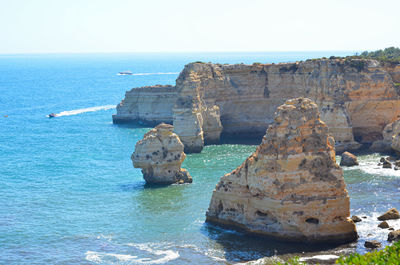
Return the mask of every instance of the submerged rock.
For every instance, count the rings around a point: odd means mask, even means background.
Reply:
[[[287,101],[277,109],[274,122],[268,129],[266,134],[257,149],[241,166],[221,178],[215,189],[206,215],[207,221],[222,225],[238,227],[252,233],[274,237],[289,241],[326,242],[347,242],[356,240],[358,236],[354,222],[349,217],[350,213],[349,209],[350,205],[349,198],[345,185],[342,170],[336,163],[335,159],[334,140],[328,133],[328,127],[321,121],[317,105],[308,98],[295,98]]]
[[[383,245],[379,242],[374,240],[372,241],[366,241],[364,245],[367,248],[376,249],[374,248],[379,248]]]
[[[341,157],[340,167],[341,166],[350,166],[359,165],[358,160],[357,162],[357,157],[349,152],[344,152]]]
[[[400,217],[400,215],[397,209],[395,208],[393,208],[389,210],[382,215],[378,217],[378,220],[382,221],[394,219],[399,219]]]
[[[173,132],[174,126],[162,123],[152,129],[144,135],[143,139],[136,143],[135,150],[131,157],[134,167],[142,169],[143,177],[147,183],[160,184],[185,183],[192,183],[192,178],[186,170],[181,168],[181,165],[185,158],[184,147],[178,136]]]

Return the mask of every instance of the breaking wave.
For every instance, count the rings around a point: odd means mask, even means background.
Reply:
[[[79,114],[88,112],[92,112],[102,110],[114,109],[117,106],[113,105],[103,105],[105,106],[100,106],[85,108],[73,110],[68,111],[64,111],[56,114],[57,117],[66,116],[76,115]]]

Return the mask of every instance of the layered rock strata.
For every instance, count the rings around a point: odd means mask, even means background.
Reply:
[[[147,183],[158,184],[187,183],[192,183],[192,178],[187,170],[181,168],[181,165],[185,158],[184,147],[178,136],[173,132],[174,126],[162,123],[158,125],[145,134],[142,140],[141,140],[136,143],[135,150],[131,157],[134,168],[142,168],[143,177]]]
[[[136,111],[136,106],[143,100],[154,101],[155,97],[150,96],[154,88],[150,87],[140,94],[134,89],[127,93],[121,107],[118,108],[114,121],[118,122],[120,117],[153,121],[157,116],[159,120],[167,121],[176,120],[175,127],[185,128],[176,123],[184,122],[182,109],[200,114],[205,125],[204,109],[219,107],[220,121],[215,122],[212,127],[222,129],[222,134],[227,135],[245,137],[261,137],[269,124],[273,123],[273,116],[275,109],[289,98],[304,96],[313,99],[319,106],[322,120],[326,122],[336,140],[337,151],[353,150],[361,146],[356,142],[369,143],[382,139],[382,131],[385,125],[394,121],[400,113],[399,86],[400,67],[394,65],[386,66],[374,60],[317,59],[294,63],[246,65],[242,64],[228,65],[205,63],[193,63],[186,65],[176,81],[176,86],[165,93],[168,104],[157,101],[154,113],[150,112]],[[204,143],[210,133],[215,135],[215,130],[202,127]],[[200,138],[196,129],[191,137]],[[154,93],[159,94],[161,89],[155,86]]]
[[[206,214],[207,221],[227,226],[234,226],[252,233],[270,236],[290,241],[325,242],[337,242],[341,243],[355,240],[357,236],[355,224],[350,218],[349,204],[349,197],[345,185],[341,168],[337,165],[335,160],[334,139],[329,135],[327,126],[321,120],[317,105],[309,99],[303,98],[297,98],[288,101],[277,109],[274,121],[270,126],[257,150],[239,167],[221,178],[213,193],[209,208]]]
[[[397,135],[400,134],[400,120],[397,120],[393,122],[386,125],[382,133],[383,138],[384,139],[375,141],[370,147],[371,152],[372,151],[379,152],[387,152],[387,153],[392,151],[392,142],[395,142],[394,138],[397,138]],[[395,149],[396,148],[396,144],[394,144]]]
[[[113,115],[113,123],[123,123],[138,122],[147,125],[154,126],[162,122],[172,124],[173,118],[172,109],[176,101],[177,95],[176,87],[172,86],[168,86],[156,85],[157,86],[135,88],[126,92],[125,97],[117,106],[117,114]]]

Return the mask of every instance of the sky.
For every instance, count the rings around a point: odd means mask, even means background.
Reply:
[[[374,50],[392,46],[400,47],[400,0],[257,0],[123,0],[0,0],[0,54],[27,53],[77,53],[100,52],[193,52],[312,51],[355,51]]]

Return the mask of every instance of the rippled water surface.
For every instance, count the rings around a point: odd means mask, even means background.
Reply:
[[[172,84],[185,63],[198,60],[225,63],[239,63],[292,61],[314,57],[328,56],[336,53],[253,53],[247,54],[154,54],[32,55],[0,56],[0,264],[49,263],[68,264],[209,264],[245,261],[273,255],[288,255],[310,251],[338,254],[353,251],[364,252],[363,242],[368,238],[384,241],[388,232],[377,228],[376,216],[391,207],[400,207],[399,189],[400,173],[394,170],[376,168],[380,155],[360,155],[361,166],[343,170],[351,198],[352,214],[368,217],[358,224],[360,242],[331,250],[326,245],[321,249],[306,246],[280,243],[270,240],[246,236],[237,232],[207,225],[203,222],[212,191],[220,177],[238,166],[255,150],[255,145],[226,144],[206,147],[201,154],[189,154],[183,165],[194,178],[193,184],[153,187],[145,185],[140,170],[133,168],[130,159],[135,144],[149,128],[113,125],[111,119],[115,105],[124,97],[124,92],[132,87],[156,84]],[[135,76],[118,76],[117,72],[131,70]],[[45,116],[57,112],[61,117],[50,119]],[[390,225],[400,229],[399,221],[391,221]]]

